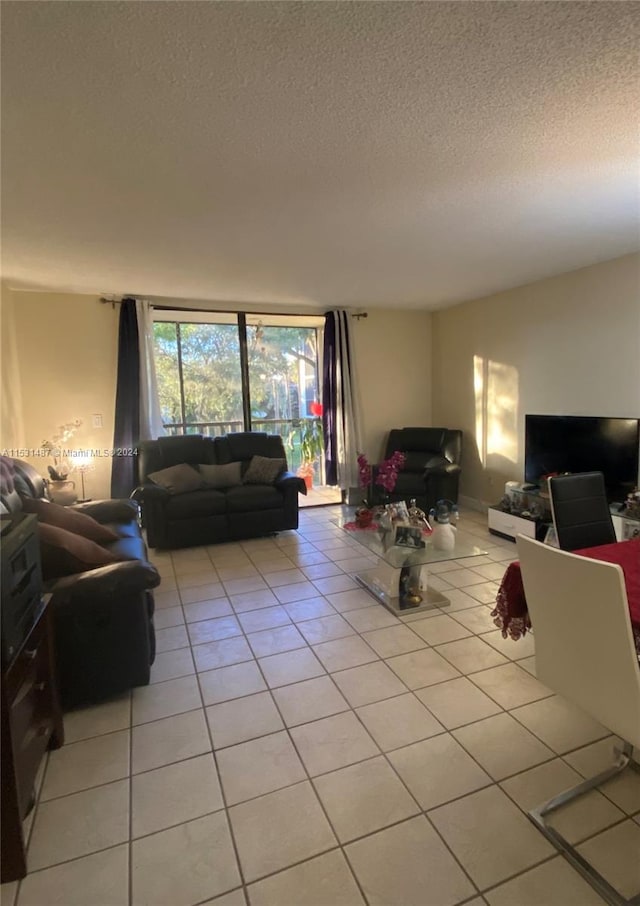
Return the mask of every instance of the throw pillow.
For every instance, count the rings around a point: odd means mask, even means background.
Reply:
[[[120,558],[94,542],[74,533],[53,525],[39,523],[38,528],[43,579],[47,580],[75,574],[118,562]]]
[[[183,463],[149,474],[148,477],[152,482],[168,491],[171,495],[186,493],[203,488],[205,485],[203,478],[197,470],[190,465]]]
[[[286,461],[283,459],[264,457],[256,455],[252,457],[248,468],[243,478],[244,484],[273,484],[277,478],[286,469]]]
[[[112,530],[106,526],[102,525],[92,517],[74,510],[40,498],[34,498],[22,496],[22,507],[24,512],[35,514],[40,524],[45,524],[57,527],[80,536],[98,544],[104,544],[117,541],[119,536]]]
[[[222,489],[242,484],[241,467],[241,462],[237,461],[222,465],[199,464],[198,468],[207,486],[218,489]]]

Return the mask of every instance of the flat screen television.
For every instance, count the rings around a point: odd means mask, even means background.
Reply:
[[[545,415],[525,415],[525,482],[538,485],[547,474],[571,472],[601,471],[604,475],[609,502],[622,502],[630,491],[637,487],[640,455],[640,419],[632,418]]]

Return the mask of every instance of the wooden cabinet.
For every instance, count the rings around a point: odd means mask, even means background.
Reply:
[[[1,780],[1,830],[2,838],[1,879],[3,883],[23,877],[26,873],[26,853],[22,822],[34,804],[35,796],[34,784],[41,760],[47,748],[56,748],[63,744],[63,725],[55,681],[52,632],[48,602],[43,600],[32,626],[10,663],[2,668],[1,716],[2,745]]]

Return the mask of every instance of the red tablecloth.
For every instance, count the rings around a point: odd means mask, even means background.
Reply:
[[[579,550],[573,553],[621,565],[624,574],[631,621],[637,648],[640,653],[640,538]],[[523,636],[531,627],[519,563],[515,561],[508,566],[497,595],[496,607],[491,614],[497,627],[501,629],[503,637],[510,637],[515,640]]]

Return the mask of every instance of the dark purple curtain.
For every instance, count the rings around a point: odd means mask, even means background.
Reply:
[[[123,300],[120,307],[118,353],[118,362],[115,419],[111,483],[111,498],[127,498],[138,484],[137,473],[137,455],[130,455],[130,451],[135,450],[139,439],[140,423],[140,366],[139,339],[135,300],[128,298]]]
[[[323,345],[323,372],[322,395],[326,482],[331,486],[336,486],[338,482],[337,467],[337,458],[336,425],[338,416],[337,407],[337,383],[338,379],[337,362],[337,349],[336,312],[326,312],[325,317],[325,323]]]

